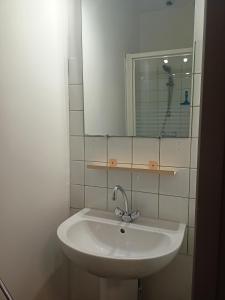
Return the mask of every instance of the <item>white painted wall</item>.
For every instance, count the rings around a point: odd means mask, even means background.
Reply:
[[[16,300],[57,300],[67,299],[67,264],[59,249],[56,234],[57,227],[68,215],[68,188],[69,184],[68,179],[67,96],[66,88],[67,78],[66,71],[67,43],[67,8],[66,1],[56,0],[8,0],[0,2],[0,171],[0,276],[6,283]]]

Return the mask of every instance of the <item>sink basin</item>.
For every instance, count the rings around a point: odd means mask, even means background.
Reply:
[[[185,225],[177,223],[144,218],[140,218],[133,223],[128,224],[120,221],[115,217],[113,213],[88,209],[84,209],[72,216],[59,226],[57,233],[65,254],[70,259],[78,266],[91,273],[101,277],[111,278],[132,279],[145,277],[157,272],[171,262],[178,252],[183,240],[185,231]]]

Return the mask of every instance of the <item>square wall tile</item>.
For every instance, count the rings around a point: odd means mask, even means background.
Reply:
[[[127,171],[119,171],[114,169],[110,170],[109,168],[108,173],[108,184],[109,188],[113,188],[117,185],[121,185],[125,190],[131,190],[131,172]]]
[[[158,196],[157,194],[145,193],[137,192],[133,192],[132,195],[132,209],[135,210],[139,210],[141,214],[141,216],[145,217],[154,218],[158,218]]]
[[[199,126],[200,118],[199,120],[200,116],[200,107],[193,107],[192,110],[192,137],[198,137],[199,135]]]
[[[132,187],[133,191],[145,192],[158,193],[159,181],[159,176],[155,174],[153,174],[133,172],[132,175]]]
[[[121,193],[119,192],[117,193],[118,197],[116,201],[112,200],[113,193],[113,189],[108,189],[108,210],[110,211],[114,211],[116,207],[121,207],[119,208],[123,209],[125,208],[124,203],[123,197]],[[128,205],[130,211],[131,209],[131,191],[125,191],[128,199]]]
[[[102,170],[88,169],[87,167],[87,163],[85,166],[85,185],[92,186],[103,187],[107,187],[107,170],[100,169]]]
[[[107,208],[107,188],[92,187],[86,186],[85,189],[85,207],[97,209],[106,210]]]
[[[188,254],[192,256],[193,256],[194,252],[194,245],[195,229],[193,228],[189,228],[188,231]]]
[[[115,159],[120,163],[131,163],[132,161],[132,138],[126,137],[112,137],[108,139],[108,159]]]
[[[191,169],[190,172],[190,198],[196,198],[197,181],[197,169]]]
[[[194,227],[195,225],[195,221],[196,205],[196,199],[190,199],[189,202],[189,226],[190,226]]]
[[[182,138],[176,139],[172,138],[168,139],[169,138],[163,138],[162,140],[161,138],[160,155],[160,165],[163,166],[172,166],[184,168],[189,168],[190,162],[190,146],[191,140],[188,138]]]
[[[84,208],[84,186],[78,185],[71,185],[71,207],[76,209],[80,208]]]
[[[160,185],[159,192],[160,194],[176,196],[184,197],[188,197],[189,195],[189,170],[188,168],[182,169],[184,168],[177,168],[177,172],[175,176],[165,176],[161,175],[160,178]]]
[[[79,185],[84,185],[84,162],[82,161],[72,161],[71,164],[71,184],[74,185],[81,184]]]
[[[194,80],[193,87],[193,106],[200,106],[201,94],[201,87],[202,75],[200,74],[194,74],[193,77],[193,82]]]
[[[198,162],[198,138],[192,138],[191,145],[191,168],[197,168]]]
[[[84,134],[83,123],[84,122],[83,115],[83,111],[70,111],[70,135],[78,135],[80,136]]]
[[[84,137],[75,136],[71,136],[70,139],[70,154],[71,160],[84,160]]]
[[[71,57],[70,59],[69,57],[69,84],[77,85],[81,85],[83,81],[83,64],[82,60],[79,59],[75,57]]]
[[[187,198],[175,197],[169,196],[159,195],[159,218],[168,220],[172,221],[181,222],[187,224],[188,222],[188,200]]]
[[[84,108],[83,102],[84,104],[83,95],[83,85],[69,85],[69,96],[70,110],[72,111],[81,110],[85,109]]]
[[[133,141],[133,163],[136,164],[148,164],[149,161],[157,161],[159,164],[159,139],[143,138],[134,138]]]
[[[85,140],[85,160],[90,161],[103,162],[107,162],[107,138],[105,137],[86,137]]]

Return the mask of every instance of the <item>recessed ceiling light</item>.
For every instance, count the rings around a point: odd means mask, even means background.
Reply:
[[[168,64],[169,60],[168,62],[168,59],[164,59],[164,63],[167,64]]]
[[[188,72],[184,74],[189,75],[191,74]]]
[[[183,57],[183,62],[186,63],[188,62],[188,58],[186,56],[184,59]]]

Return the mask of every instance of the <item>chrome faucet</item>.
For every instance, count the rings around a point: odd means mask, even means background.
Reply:
[[[120,185],[116,185],[113,190],[113,195],[112,200],[115,201],[117,200],[117,195],[119,190],[120,191],[123,197],[125,208],[126,209],[121,209],[120,207],[116,207],[115,211],[115,215],[122,218],[122,221],[129,223],[135,220],[140,216],[140,212],[138,210],[130,212],[129,213],[128,203],[128,199],[125,191]]]

